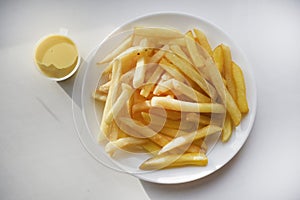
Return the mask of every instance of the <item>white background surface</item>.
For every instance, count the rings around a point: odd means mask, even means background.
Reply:
[[[300,64],[300,1],[225,1],[154,1],[128,1],[121,3],[114,1],[0,1],[0,59],[1,63],[0,86],[0,199],[115,199],[260,199],[300,199],[300,162],[299,158],[300,146],[300,85],[299,80]],[[252,65],[256,79],[258,94],[258,102],[257,117],[252,132],[245,145],[235,158],[219,171],[203,179],[186,184],[166,186],[142,182],[128,175],[117,173],[100,165],[89,156],[82,147],[75,131],[72,118],[71,99],[68,95],[72,88],[72,80],[60,83],[52,82],[42,77],[34,67],[32,59],[35,42],[44,35],[55,32],[62,27],[68,28],[71,36],[76,42],[83,58],[109,33],[115,28],[125,22],[141,15],[161,11],[178,11],[205,18],[218,25],[233,38],[244,51]]]

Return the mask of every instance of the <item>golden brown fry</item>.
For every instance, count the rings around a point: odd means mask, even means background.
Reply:
[[[224,59],[224,77],[226,81],[226,85],[228,89],[228,90],[235,102],[236,102],[236,87],[233,79],[232,68],[232,63],[231,52],[228,46],[227,46],[223,44],[221,46],[223,51]]]
[[[242,70],[241,69],[237,64],[233,62],[232,64],[233,72],[233,77],[235,84],[236,88],[237,98],[236,102],[241,112],[245,114],[246,113],[248,113],[249,109],[246,94],[246,89],[245,82]]]
[[[232,127],[231,120],[229,116],[230,115],[226,115],[226,116],[222,132],[222,142],[227,142],[230,138],[232,134]]]
[[[144,144],[142,144],[143,148],[154,156],[157,155],[157,154],[161,148],[160,146],[150,141],[148,142],[147,142]]]
[[[213,55],[212,55],[214,59],[216,65],[219,71],[223,78],[223,72],[224,60],[223,51],[221,45],[217,46],[213,51]]]
[[[208,162],[208,160],[205,154],[201,153],[184,153],[186,154],[181,154],[161,155],[155,156],[145,161],[141,164],[140,169],[145,170],[156,170],[166,168],[184,166],[191,165],[202,166],[206,166]]]
[[[211,123],[211,118],[206,116],[202,114],[191,112],[193,113],[190,113],[186,114],[186,120],[189,121],[205,125],[207,125]]]

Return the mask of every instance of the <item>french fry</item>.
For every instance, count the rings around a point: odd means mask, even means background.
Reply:
[[[121,45],[117,46],[119,47],[115,49],[103,59],[101,59],[103,60],[97,63],[100,64],[106,63],[111,61],[116,57],[127,49],[131,46],[132,38],[130,35],[129,37],[122,42]]]
[[[129,146],[140,145],[144,144],[148,142],[148,140],[146,139],[131,137],[124,137],[126,138],[121,138],[114,141],[111,141],[107,143],[105,147],[105,151],[112,156],[115,152],[115,151],[119,149],[123,149],[125,147]]]
[[[156,86],[153,92],[154,95],[159,95],[168,91],[172,89],[172,79],[170,79],[166,81],[160,81]]]
[[[112,73],[112,77],[111,82],[112,80],[111,87],[111,88],[115,88],[110,90],[109,90],[104,108],[101,122],[100,129],[102,132],[106,137],[107,138],[109,138],[109,123],[108,125],[105,121],[107,117],[107,115],[112,106],[113,97],[115,96],[116,90],[115,86],[118,84],[118,81],[121,75],[121,71],[122,67],[120,61],[116,60],[115,60],[113,64]],[[101,139],[101,136],[97,138]]]
[[[163,57],[159,63],[160,66],[167,72],[172,76],[179,81],[183,82],[186,79],[182,73],[178,70],[176,66],[172,64],[165,59]]]
[[[200,88],[204,90],[207,95],[214,99],[216,98],[216,92],[213,86],[210,85],[199,73],[191,64],[187,62],[175,55],[174,54],[166,53],[165,55],[168,60],[170,61],[179,68],[179,70],[187,76],[197,84]]]
[[[191,144],[193,141],[207,136],[221,131],[223,129],[219,127],[213,125],[209,125],[199,130],[183,135],[179,137],[174,138],[171,142],[167,144],[159,151],[159,155],[174,149],[186,144]]]
[[[188,86],[182,82],[178,81],[174,79],[172,79],[173,88],[183,94],[190,98],[196,102],[206,103],[211,102],[210,98],[202,94],[196,90],[189,86]]]
[[[219,71],[223,78],[223,70],[224,60],[223,51],[221,45],[217,46],[213,51],[213,52],[212,56]]]
[[[162,117],[157,115],[151,114],[153,115],[148,114],[150,113],[142,112],[142,116],[146,123],[150,123],[150,125],[156,126],[160,126],[159,128],[165,127],[170,128],[181,130],[189,130],[193,128],[194,126],[194,124],[190,122],[186,121],[178,121],[169,119],[165,117]]]
[[[132,92],[132,88],[128,85],[123,83],[122,86],[122,91],[120,95],[116,100],[116,101],[112,106],[105,118],[105,123],[110,124],[112,122],[113,118],[117,116],[120,111],[124,106],[127,101],[128,101],[130,97]]]
[[[213,56],[213,53],[210,45],[205,34],[200,30],[198,29],[194,29],[194,34],[195,32],[196,39],[203,48],[208,52],[210,56]]]
[[[211,123],[211,118],[204,115],[197,113],[192,113],[194,112],[186,114],[186,120],[189,121],[199,123],[205,125],[207,125]]]
[[[193,112],[212,113],[224,113],[225,111],[225,109],[223,105],[215,103],[198,103],[186,102],[174,99],[170,99],[166,97],[153,97],[151,100],[151,105],[154,106],[161,106],[165,108],[166,109],[179,111],[184,112]]]
[[[228,89],[228,90],[235,102],[236,102],[236,87],[233,79],[232,68],[232,63],[231,52],[228,46],[227,46],[223,44],[221,46],[223,51],[224,59],[224,77],[226,81],[226,85]]]
[[[142,144],[143,148],[154,156],[157,155],[157,154],[161,148],[160,146],[150,141],[144,144]]]
[[[132,113],[141,112],[141,111],[145,111],[149,110],[151,106],[151,102],[149,100],[145,100],[147,101],[144,101],[137,103],[132,106]]]
[[[107,98],[107,94],[105,93],[99,92],[101,91],[96,90],[93,94],[93,98],[98,101],[102,102],[106,102]]]
[[[183,36],[183,34],[177,30],[173,29],[166,28],[150,27],[136,27],[134,30],[134,34],[137,35],[145,37],[156,37],[168,39],[173,39],[182,38]]]
[[[139,88],[144,82],[144,80],[146,69],[144,58],[145,57],[141,57],[137,62],[134,75],[133,80],[133,87],[135,88]]]
[[[230,138],[232,134],[232,127],[231,120],[229,116],[230,115],[226,115],[226,116],[222,132],[222,142],[227,142]]]
[[[164,117],[166,116],[168,119],[175,120],[180,120],[185,117],[184,113],[176,111],[170,110],[166,110],[164,109],[162,113],[161,108],[151,107],[151,109],[150,113],[156,115]]]
[[[156,63],[160,61],[163,57],[165,53],[169,48],[169,46],[167,45],[165,45],[157,51],[151,58],[149,62],[150,64],[152,63]]]
[[[171,45],[170,48],[171,52],[172,51],[177,55],[190,62],[191,62],[187,55],[186,54],[179,45]]]
[[[205,154],[201,153],[187,153],[183,154],[161,155],[155,156],[145,161],[141,164],[139,168],[143,170],[156,170],[166,168],[176,167],[183,166],[191,165],[202,166],[206,166],[208,162],[208,160]]]
[[[236,101],[237,104],[242,114],[243,113],[248,113],[249,109],[247,100],[246,95],[246,89],[245,82],[242,70],[241,69],[236,63],[232,62],[232,65],[233,79],[235,83],[237,96]]]
[[[97,90],[99,91],[107,94],[111,84],[111,80],[109,81],[108,81],[105,83],[99,86]]]
[[[154,86],[157,82],[164,71],[160,66],[157,66],[156,70],[154,72],[147,82],[145,86],[142,89],[140,93],[142,96],[147,97],[148,97],[151,91],[154,87]]]

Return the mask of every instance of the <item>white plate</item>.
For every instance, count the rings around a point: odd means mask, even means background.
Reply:
[[[82,143],[86,149],[96,160],[105,165],[116,170],[124,171],[146,181],[164,184],[171,184],[187,182],[202,178],[214,172],[219,169],[233,158],[244,144],[251,130],[254,121],[256,110],[256,90],[254,78],[249,64],[245,56],[235,43],[218,27],[207,21],[187,14],[169,13],[160,13],[140,17],[121,26],[114,31],[99,45],[93,50],[87,60],[78,72],[75,83],[73,93],[73,109],[75,124]],[[98,144],[96,140],[96,136],[99,130],[99,123],[97,119],[100,113],[94,111],[99,109],[91,97],[91,95],[97,85],[102,69],[96,66],[96,62],[114,47],[112,40],[107,45],[108,38],[114,35],[120,39],[125,35],[118,35],[118,33],[131,30],[136,26],[172,27],[184,32],[193,28],[199,28],[205,32],[213,48],[221,43],[227,44],[231,48],[233,60],[240,65],[244,72],[247,90],[247,95],[250,111],[243,119],[241,123],[235,130],[230,140],[226,143],[218,142],[208,156],[209,161],[207,167],[186,167],[146,172],[138,170],[139,164],[148,157],[146,154],[126,156],[121,156],[116,159],[111,159],[105,152],[103,146]]]

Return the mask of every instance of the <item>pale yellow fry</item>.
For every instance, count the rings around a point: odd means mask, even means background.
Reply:
[[[109,87],[110,89],[111,81],[110,79],[109,81],[108,81],[105,83],[99,86],[97,90],[99,90],[99,91],[104,93],[108,93]]]
[[[228,89],[228,90],[235,102],[236,102],[236,87],[233,79],[232,68],[232,63],[231,52],[229,47],[223,44],[221,46],[223,51],[224,61],[224,77],[226,81],[226,85]]]
[[[186,79],[182,73],[178,70],[176,66],[166,60],[167,59],[162,58],[160,62],[159,63],[160,66],[167,72],[176,79],[181,82],[184,82],[185,78]]]
[[[156,63],[160,61],[161,59],[165,54],[165,52],[170,48],[168,47],[170,46],[166,45],[164,46],[157,51],[151,58],[149,61],[149,63]]]
[[[198,49],[197,44],[193,37],[189,36],[186,36],[185,39],[187,48],[191,58],[192,58],[192,60],[194,64],[197,68],[202,68],[204,65],[205,58],[199,53]]]
[[[112,106],[113,102],[113,97],[116,96],[118,82],[120,78],[121,74],[121,70],[122,68],[121,63],[119,60],[115,60],[113,64],[112,72],[112,76],[111,81],[112,81],[111,86],[112,89],[109,90],[104,108],[101,122],[100,127],[100,129],[104,135],[108,138],[109,134],[109,126],[105,121],[105,120],[107,117],[107,115]],[[101,140],[101,136],[98,136],[99,140]]]
[[[157,66],[157,67],[153,73],[150,77],[146,84],[142,89],[140,93],[140,95],[145,96],[143,97],[148,97],[151,91],[154,87],[155,85],[158,81],[160,77],[164,71],[160,66]]]
[[[148,142],[148,140],[146,139],[130,137],[124,137],[126,138],[121,138],[114,141],[111,141],[107,143],[105,147],[105,151],[112,156],[118,149],[123,149],[125,147],[129,146],[140,145]]]
[[[196,38],[201,46],[208,52],[211,57],[213,54],[212,49],[205,34],[201,30],[197,29],[194,29],[194,31]]]
[[[152,27],[135,27],[134,30],[134,34],[137,35],[145,37],[157,37],[161,38],[170,39],[182,38],[183,36],[183,34],[177,30],[175,29],[164,28]]]
[[[214,125],[209,125],[205,127],[196,131],[191,132],[189,133],[175,138],[170,142],[162,148],[158,154],[161,154],[169,151],[179,147],[186,144],[191,144],[193,141],[207,136],[221,131],[223,129],[219,127]]]
[[[214,88],[207,82],[191,64],[175,55],[174,54],[166,53],[165,55],[168,60],[170,61],[179,68],[179,70],[187,76],[197,84],[200,88],[204,90],[207,95],[214,99],[216,98],[216,92]]]
[[[153,114],[149,115],[151,114],[145,112],[141,112],[142,116],[146,123],[149,123],[154,126],[160,126],[161,128],[165,127],[170,128],[184,130],[189,130],[193,128],[194,128],[194,124],[190,122],[186,121],[184,121],[172,120],[165,117],[160,116]]]
[[[139,46],[144,47],[148,47],[149,46],[149,42],[147,38],[143,38],[140,42]]]
[[[196,90],[191,87],[192,86],[187,86],[187,85],[181,82],[174,79],[172,79],[173,87],[176,90],[190,98],[196,102],[206,103],[211,102],[210,98],[202,94]]]
[[[248,113],[249,109],[246,94],[246,87],[244,78],[243,73],[241,69],[237,64],[233,62],[232,64],[233,70],[233,78],[235,83],[237,96],[237,100],[236,102],[239,108],[242,113]]]
[[[126,133],[131,136],[139,138],[150,138],[157,134],[156,132],[151,129],[140,122],[136,120],[134,120],[130,118],[125,117],[121,117],[118,119],[121,123],[119,127]],[[128,130],[130,129],[133,130],[132,132]],[[128,128],[125,127],[129,127],[129,129]]]
[[[172,99],[165,97],[153,97],[151,100],[151,105],[154,106],[161,106],[165,108],[166,109],[174,110],[184,112],[192,112],[211,113],[223,113],[225,112],[225,108],[223,105],[216,103],[199,103],[187,102],[174,99]]]
[[[229,115],[226,115],[226,116],[222,132],[222,142],[227,142],[230,138],[232,134],[232,127],[231,120]]]
[[[223,72],[224,60],[223,51],[221,45],[217,46],[213,51],[213,58],[217,67],[219,71],[223,78]]]
[[[159,95],[168,91],[169,90],[171,90],[173,88],[172,85],[173,87],[172,83],[172,79],[170,79],[166,81],[160,81],[156,86],[153,92],[154,95]]]
[[[208,160],[205,154],[203,153],[186,153],[184,154],[179,154],[161,155],[155,156],[151,158],[150,158],[142,163],[139,168],[143,170],[156,170],[166,168],[177,167],[191,165],[202,166],[206,166],[208,162]]]
[[[185,115],[182,113],[177,111],[169,110],[164,110],[164,112],[161,111],[161,108],[152,107],[151,109],[151,113],[155,115],[158,115],[164,117],[166,115],[167,118],[173,120],[181,120],[183,118],[184,120]]]
[[[151,106],[150,100],[145,100],[147,101],[144,101],[137,103],[132,106],[132,113],[135,113],[143,111],[149,110]]]
[[[125,83],[132,86],[132,82],[135,71],[135,68],[132,69],[128,71],[120,77],[120,81],[121,83]]]
[[[130,36],[126,39],[116,48],[101,61],[97,63],[100,64],[112,61],[115,58],[120,54],[130,47],[132,42],[132,36]]]
[[[117,116],[120,111],[125,105],[126,103],[129,99],[131,95],[133,89],[128,85],[123,83],[122,86],[122,91],[119,97],[118,97],[114,103],[106,116],[105,121],[108,124],[110,124],[115,116],[116,118]]]
[[[98,101],[102,102],[106,102],[107,98],[107,94],[105,93],[99,92],[98,90],[93,93],[93,98]]]
[[[133,86],[134,88],[138,88],[143,85],[146,71],[146,69],[144,57],[140,57],[137,62],[134,75],[133,80]]]
[[[188,61],[191,62],[187,55],[185,53],[179,45],[171,45],[170,48],[170,50],[179,56]]]
[[[211,123],[211,118],[204,115],[202,115],[198,113],[187,113],[186,116],[186,120],[189,121],[198,123],[202,124],[207,125]]]
[[[174,45],[185,46],[185,42],[183,36],[182,38],[172,39],[160,39],[156,40],[156,43],[159,45]]]
[[[156,154],[157,156],[157,154],[161,148],[160,146],[154,143],[149,141],[149,142],[144,143],[146,144],[142,144],[143,148],[150,153],[155,156]]]

